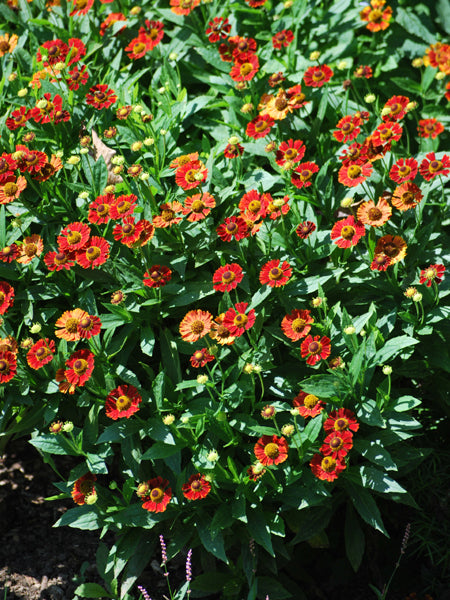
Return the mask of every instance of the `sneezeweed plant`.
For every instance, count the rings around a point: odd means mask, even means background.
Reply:
[[[99,545],[98,566],[109,596],[131,599],[141,572],[154,557],[162,534],[163,563],[190,547],[214,573],[190,580],[172,597],[226,590],[226,598],[288,597],[284,586],[266,573],[276,568],[271,559],[289,560],[296,547],[334,527],[355,571],[363,559],[366,528],[388,535],[377,499],[384,498],[415,507],[404,472],[426,456],[409,441],[421,427],[414,411],[424,399],[442,407],[446,396],[434,383],[449,367],[443,342],[448,336],[448,200],[446,196],[450,158],[442,149],[448,139],[449,45],[440,42],[440,24],[420,24],[414,10],[374,0],[362,8],[348,1],[315,3],[244,0],[226,4],[196,0],[157,0],[132,7],[126,2],[19,3],[9,0],[0,18],[2,132],[0,154],[0,338],[1,448],[12,436],[27,435],[58,473],[58,498],[72,498],[74,503],[57,524],[115,533],[113,546]],[[71,455],[73,469],[60,473],[53,455]]]

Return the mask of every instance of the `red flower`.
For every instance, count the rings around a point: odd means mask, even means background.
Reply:
[[[76,504],[80,505],[84,505],[88,497],[92,495],[96,495],[94,484],[97,478],[94,474],[90,473],[89,472],[75,481],[71,494],[73,499]]]
[[[275,122],[274,119],[267,115],[263,115],[255,118],[247,124],[246,131],[247,136],[251,137],[254,139],[265,137],[269,133]]]
[[[145,20],[145,26],[139,29],[139,34],[145,33],[146,37],[146,42],[149,50],[152,50],[160,43],[164,36],[164,26],[163,22],[159,21],[151,20]]]
[[[393,96],[388,100],[384,106],[382,111],[383,115],[382,117],[383,121],[390,121],[392,120],[397,121],[401,119],[406,115],[407,111],[407,106],[409,102],[409,98],[404,96]],[[386,110],[389,109],[389,112]]]
[[[139,404],[141,403],[142,399],[136,388],[131,385],[121,385],[109,392],[109,393],[105,401],[105,412],[108,417],[114,420],[125,417],[128,418],[139,410]]]
[[[15,179],[14,172],[17,168],[17,163],[10,154],[3,152],[0,158],[0,183]]]
[[[353,164],[355,163],[347,165],[349,166],[344,165],[339,169],[338,178],[339,182],[348,187],[354,187],[362,183],[372,174],[373,168],[371,163],[359,164]]]
[[[186,484],[182,485],[182,491],[185,497],[190,500],[196,500],[204,498],[210,493],[211,489],[211,485],[206,479],[204,475],[199,473],[191,476]]]
[[[153,288],[157,288],[165,286],[171,279],[172,275],[172,270],[165,266],[153,265],[149,270],[145,272],[143,282],[145,286]]]
[[[70,38],[68,41],[69,52],[68,54],[69,58],[68,67],[75,63],[79,61],[86,53],[86,48],[84,44],[81,39],[75,38]]]
[[[425,283],[427,287],[431,287],[434,280],[438,284],[441,282],[446,268],[444,265],[440,264],[429,265],[426,269],[422,270],[421,271],[420,279],[419,284],[424,284]]]
[[[142,507],[150,512],[160,513],[165,511],[172,496],[172,491],[168,480],[163,479],[163,478],[159,476],[146,482],[146,490],[145,495],[141,496],[144,501]],[[171,0],[172,2],[177,0]]]
[[[71,223],[61,230],[60,234],[57,239],[59,249],[63,252],[71,252],[83,249],[88,242],[91,230],[87,224],[80,222]]]
[[[88,339],[99,334],[101,329],[101,319],[97,316],[86,314],[79,319],[77,325],[78,332],[80,336],[80,339]]]
[[[337,131],[332,132],[336,140],[342,143],[345,143],[354,139],[357,137],[361,130],[360,126],[361,122],[360,118],[353,115],[348,115],[341,118],[337,124]]]
[[[179,15],[188,15],[196,7],[200,4],[200,0],[170,0],[171,11]]]
[[[302,239],[306,239],[307,238],[316,230],[316,226],[313,222],[309,221],[305,221],[297,226],[296,230],[296,234]]]
[[[44,66],[51,65],[55,64],[59,62],[64,62],[69,51],[68,45],[59,39],[48,41],[41,44],[41,48],[45,50],[44,54],[47,55],[47,59],[44,63]],[[42,62],[42,54],[40,48],[39,48],[36,55],[37,62]]]
[[[223,292],[227,291],[228,292],[236,288],[243,278],[243,270],[237,263],[231,263],[218,268],[213,275],[213,286],[215,290]]]
[[[292,109],[298,109],[304,106],[308,103],[305,99],[305,94],[301,90],[301,86],[302,85],[298,84],[288,89],[286,93],[288,100],[289,107]]]
[[[47,123],[51,122],[55,120],[55,115],[62,111],[62,98],[57,93],[52,100],[51,93],[45,93],[43,98],[39,99],[39,103],[45,100],[46,104],[44,108],[40,108],[36,106],[32,114],[32,118],[38,123]]]
[[[389,173],[389,177],[395,182],[400,184],[414,179],[417,173],[418,169],[418,165],[417,161],[413,158],[400,158],[394,164],[391,168]]]
[[[251,80],[255,76],[259,69],[259,61],[257,55],[251,52],[241,52],[235,59],[234,65],[230,71],[230,75],[233,80],[237,82]]]
[[[355,418],[355,414],[350,410],[345,408],[339,408],[338,410],[332,411],[324,423],[323,427],[326,433],[340,432],[348,430],[355,432],[359,429],[359,424]]]
[[[365,78],[369,79],[373,76],[373,72],[371,67],[370,66],[360,65],[355,69],[354,73],[354,77],[359,78]]]
[[[16,375],[17,369],[16,357],[14,353],[7,350],[2,350],[0,353],[0,384],[6,383],[12,379]]]
[[[151,40],[147,40],[147,35],[144,33],[140,33],[137,37],[132,39],[129,44],[125,48],[125,52],[127,52],[128,58],[135,60],[141,58],[150,50],[150,46]]]
[[[0,281],[0,314],[2,315],[6,313],[9,308],[13,305],[14,301],[14,294],[15,296],[14,288],[10,284],[5,281]]]
[[[250,220],[255,221],[260,218],[264,219],[267,214],[269,204],[270,194],[260,194],[255,190],[251,190],[244,194],[241,199],[238,206],[241,212],[241,216],[245,219],[249,218]]]
[[[10,116],[6,120],[6,126],[12,131],[17,129],[20,127],[24,127],[32,114],[32,110],[27,109],[27,108],[23,106],[11,112]]]
[[[268,194],[270,197],[268,209],[269,213],[268,215],[271,220],[274,220],[288,213],[290,209],[289,202],[289,197],[285,196],[282,198],[278,198],[274,199]]]
[[[360,13],[360,17],[362,21],[366,21],[368,23],[366,27],[369,31],[374,32],[385,30],[387,28],[392,17],[392,8],[389,6],[383,9],[386,0],[371,0],[370,5],[365,7]]]
[[[346,468],[346,464],[330,456],[323,457],[321,454],[315,454],[310,463],[311,469],[314,475],[321,480],[332,481],[338,478],[339,474]]]
[[[433,118],[425,119],[419,120],[418,127],[419,137],[427,138],[431,137],[433,140],[440,134],[444,131],[444,126],[440,122]]]
[[[312,183],[311,178],[313,174],[319,171],[318,165],[313,162],[305,162],[297,166],[292,174],[291,179],[291,183],[296,187],[300,189],[303,187],[309,187]]]
[[[230,242],[234,237],[237,241],[247,236],[247,228],[246,221],[241,217],[231,216],[233,217],[226,218],[223,224],[219,225],[216,229],[217,234],[223,241]]]
[[[307,364],[314,365],[322,359],[326,359],[330,355],[331,351],[330,339],[325,336],[314,336],[308,335],[301,344],[301,354],[302,358],[307,358]]]
[[[293,341],[297,341],[307,335],[311,329],[311,325],[314,321],[310,314],[310,310],[304,310],[294,309],[292,312],[284,317],[281,323],[281,327],[284,334]]]
[[[275,34],[272,38],[272,44],[275,49],[281,49],[282,46],[287,47],[291,44],[294,38],[294,35],[292,31],[283,29],[283,30]]]
[[[231,26],[229,22],[228,18],[218,17],[214,17],[214,19],[208,23],[208,26],[205,32],[208,37],[209,42],[214,43],[220,41],[221,38],[227,38],[231,30]]]
[[[288,163],[289,168],[293,165],[298,162],[303,158],[306,149],[304,144],[302,140],[296,140],[290,139],[286,142],[282,142],[279,146],[278,150],[276,154],[276,162],[279,166],[287,168],[286,167]]]
[[[223,324],[229,331],[232,336],[240,336],[254,325],[256,318],[254,309],[250,309],[249,314],[245,314],[249,303],[237,303],[234,308],[227,309],[223,319]]]
[[[391,261],[390,257],[389,257],[383,253],[378,253],[380,254],[375,254],[372,262],[369,269],[373,270],[382,271],[386,271],[389,266],[391,265]]]
[[[194,342],[203,337],[211,330],[212,324],[212,315],[207,311],[198,310],[192,310],[187,313],[180,324],[179,330],[183,340],[191,342]]]
[[[371,136],[371,141],[374,146],[382,146],[393,141],[398,141],[402,135],[403,129],[398,123],[392,122],[387,121],[379,125],[375,130]]]
[[[232,159],[240,157],[243,154],[244,148],[241,144],[237,143],[238,144],[232,144],[228,143],[224,150],[224,156],[229,159]]]
[[[68,382],[77,386],[82,386],[89,380],[94,368],[94,357],[93,353],[86,349],[82,349],[73,353],[65,363],[66,367],[64,375]]]
[[[111,88],[110,90],[106,84],[98,84],[92,87],[91,87],[88,94],[86,94],[86,104],[91,105],[98,110],[109,107],[117,101],[117,97]]]
[[[254,452],[256,457],[260,463],[266,466],[268,465],[279,464],[287,460],[289,447],[284,437],[277,437],[277,435],[264,435],[255,443]]]
[[[40,369],[46,364],[53,360],[53,355],[55,352],[55,342],[46,338],[40,340],[33,345],[30,349],[27,354],[27,361],[30,367],[36,370]]]
[[[365,234],[365,227],[351,215],[345,219],[342,219],[336,222],[332,228],[331,233],[331,240],[341,248],[349,248],[355,246],[358,242]]]
[[[334,431],[327,436],[324,440],[322,447],[320,448],[320,452],[325,455],[341,460],[345,457],[353,446],[353,436],[350,431]]]
[[[85,85],[88,79],[89,75],[87,71],[87,67],[84,65],[82,65],[80,70],[76,65],[72,70],[68,72],[68,77],[66,78],[66,82],[70,90],[75,91],[73,90],[78,90],[80,85]]]
[[[205,182],[208,174],[208,171],[205,166],[201,161],[195,160],[197,161],[191,161],[177,168],[175,175],[176,184],[184,190],[190,190]]]
[[[27,172],[31,174],[31,175],[36,174],[41,170],[48,161],[47,155],[43,152],[32,150],[23,145],[16,145],[16,154],[15,154],[18,167],[22,173]]]
[[[109,211],[111,205],[115,202],[115,198],[113,194],[99,195],[89,206],[88,221],[91,223],[102,224],[107,223],[110,219]]]
[[[357,142],[353,142],[348,148],[344,149],[342,155],[339,156],[339,158],[342,162],[344,166],[348,166],[351,164],[362,164],[368,162],[368,159],[366,155],[366,148],[361,144]]]
[[[333,75],[332,69],[326,65],[319,66],[312,66],[307,69],[304,75],[303,80],[306,86],[315,87],[320,87],[330,80]]]
[[[160,211],[159,215],[154,216],[153,221],[154,227],[159,228],[166,228],[176,224],[182,221],[182,217],[177,217],[175,213],[179,213],[183,211],[183,207],[181,203],[177,201],[173,201],[168,203],[164,203],[159,207]]]
[[[399,210],[404,211],[415,207],[423,198],[423,195],[420,189],[416,184],[409,182],[405,182],[395,189],[391,198],[391,204]]]
[[[122,21],[126,21],[126,16],[122,13],[111,13],[107,15],[105,20],[101,23],[99,33],[103,37],[107,29],[111,27],[114,23]],[[115,34],[120,33],[126,29],[126,24]]]
[[[109,214],[110,218],[115,219],[121,219],[127,216],[132,215],[136,207],[137,201],[137,197],[133,194],[129,194],[127,195],[120,195],[109,207]]]
[[[139,232],[138,223],[135,222],[135,218],[132,216],[128,216],[124,218],[122,223],[116,225],[113,230],[113,236],[115,240],[119,241],[125,245],[131,247],[135,244],[139,237]]]
[[[0,185],[0,204],[7,204],[11,202],[20,197],[21,193],[26,189],[27,185],[26,179],[22,176],[16,177],[13,175],[3,181]]]
[[[447,176],[450,171],[450,157],[444,154],[440,160],[435,157],[435,152],[430,152],[426,156],[422,161],[419,168],[420,173],[425,180],[429,181],[438,175]]]
[[[266,284],[270,287],[280,287],[286,285],[292,274],[292,270],[289,263],[284,260],[280,267],[280,259],[274,259],[267,262],[260,271],[259,280],[262,285]]]
[[[186,198],[184,203],[183,214],[188,215],[187,220],[191,222],[195,222],[204,219],[216,205],[216,201],[212,195],[206,192],[202,194],[196,194]]]
[[[71,17],[77,15],[85,15],[93,5],[94,1],[95,0],[72,0],[74,7],[70,14],[68,15]]]
[[[275,87],[281,84],[285,81],[285,77],[281,71],[278,72],[273,74],[268,78],[268,83],[270,87]]]
[[[191,365],[195,368],[199,368],[205,366],[209,362],[213,361],[215,357],[209,353],[207,348],[203,348],[194,352],[190,359]]]
[[[20,252],[17,244],[13,243],[11,245],[7,246],[0,250],[0,261],[7,263],[13,262],[19,256]],[[1,282],[0,284],[0,291],[1,289]]]
[[[64,269],[68,270],[75,265],[74,258],[75,258],[73,253],[68,251],[60,251],[56,252],[48,252],[44,257],[44,261],[47,267],[51,271],[60,271]]]
[[[109,243],[104,238],[97,236],[92,236],[89,240],[84,248],[76,253],[76,260],[79,265],[86,269],[95,267],[104,264],[109,257]]]
[[[325,405],[318,397],[312,394],[307,394],[306,392],[300,391],[298,395],[294,398],[293,402],[293,406],[298,409],[298,413],[304,418],[309,417],[313,418],[322,412]]]

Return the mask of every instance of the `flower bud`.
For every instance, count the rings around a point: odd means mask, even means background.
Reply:
[[[67,163],[71,165],[77,165],[80,161],[80,157],[75,155],[73,155],[68,159]]]
[[[93,491],[85,497],[85,504],[90,505],[92,505],[96,503],[98,499],[98,496],[94,489],[94,491]]]
[[[37,102],[36,107],[40,109],[45,109],[47,106],[47,100],[43,99],[42,99]]]
[[[70,433],[72,430],[73,432],[74,425],[72,421],[66,421],[63,426],[63,431],[67,433]]]
[[[356,331],[355,327],[353,326],[348,326],[343,329],[345,330],[343,330],[346,335],[353,335]]]
[[[436,73],[435,78],[437,80],[443,80],[446,76],[446,74],[444,72],[440,71]]]
[[[18,97],[24,97],[28,94],[28,90],[25,88],[21,88],[17,93]]]
[[[208,380],[208,376],[204,374],[202,374],[197,376],[197,384],[198,382],[201,386],[202,385],[206,384]]]
[[[42,328],[41,324],[39,323],[34,323],[30,328],[30,333],[32,334],[36,334],[40,332]]]
[[[364,97],[365,102],[370,104],[371,103],[375,102],[376,98],[376,97],[374,94],[370,93]]]
[[[422,67],[424,63],[422,58],[416,58],[412,60],[412,63],[411,63],[414,68],[418,68]]]
[[[343,60],[341,60],[337,65],[337,69],[340,70],[344,70],[346,69],[348,65],[347,61]]]
[[[421,293],[417,292],[417,294],[416,292],[412,298],[413,302],[420,303],[423,297]]]
[[[291,424],[286,424],[281,428],[281,432],[285,437],[289,437],[292,436],[295,430],[295,427]]]
[[[143,142],[145,146],[151,146],[153,145],[155,141],[154,138],[150,137],[146,138],[145,138]]]
[[[382,371],[384,375],[391,375],[393,369],[392,368],[390,365],[385,365],[382,367]]]
[[[310,53],[309,60],[311,61],[317,61],[320,56],[320,51],[314,51]]]
[[[176,61],[178,58],[178,54],[175,52],[171,52],[169,55],[169,60],[174,61]]]
[[[175,420],[175,418],[173,414],[169,414],[165,416],[162,418],[164,425],[169,426],[173,424]]]
[[[206,457],[209,462],[215,462],[218,460],[219,456],[216,450],[211,450],[207,455],[207,457]]]
[[[254,105],[251,103],[245,103],[241,108],[241,112],[245,114],[249,113],[254,109]]]
[[[340,206],[344,208],[350,207],[353,203],[353,198],[349,197],[346,197],[341,201]]]

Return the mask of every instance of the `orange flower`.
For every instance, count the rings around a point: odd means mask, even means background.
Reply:
[[[357,219],[365,225],[369,225],[374,227],[378,227],[384,225],[388,221],[392,214],[392,210],[388,203],[381,196],[377,204],[372,200],[365,202],[358,207],[357,214]]]
[[[200,4],[200,0],[170,0],[171,11],[179,15],[187,15],[196,7]]]
[[[188,215],[187,220],[191,222],[195,222],[204,219],[216,205],[214,197],[208,193],[199,194],[201,193],[186,198],[184,203],[183,214]]]
[[[211,330],[212,322],[212,315],[207,311],[198,310],[192,310],[187,313],[180,324],[179,330],[183,340],[191,342],[194,342],[203,337]]]
[[[306,336],[311,331],[311,325],[314,321],[310,314],[309,310],[304,310],[294,309],[292,312],[284,317],[281,323],[281,327],[284,334],[293,341],[297,341]]]
[[[155,216],[153,219],[153,223],[154,227],[159,228],[163,228],[170,227],[175,224],[179,223],[182,219],[182,217],[177,217],[176,213],[182,212],[183,208],[182,204],[176,200],[172,202],[166,203],[160,205],[160,215]]]
[[[7,178],[4,182],[0,184],[0,204],[7,204],[13,201],[18,198],[22,192],[27,186],[27,182],[24,176],[20,176],[16,179],[14,175]]]
[[[207,177],[208,171],[202,161],[195,161],[189,162],[177,168],[175,175],[176,184],[184,190],[190,190],[205,182]]]
[[[288,98],[286,92],[282,89],[280,89],[276,96],[271,96],[264,108],[259,115],[267,115],[276,120],[282,120],[287,116],[289,112],[292,112],[293,108],[289,103]]]
[[[71,311],[65,311],[55,323],[55,336],[61,339],[65,339],[67,341],[77,341],[82,338],[78,326],[79,322],[84,318],[89,316],[87,312],[79,308],[76,308]]]
[[[0,36],[0,57],[4,56],[7,53],[11,53],[17,45],[19,37],[15,34],[11,35],[8,33],[3,34],[5,35]]]
[[[264,435],[255,443],[254,452],[256,457],[260,463],[266,466],[268,465],[279,464],[287,460],[289,447],[284,437],[278,437],[275,435]]]
[[[406,115],[407,111],[407,106],[409,102],[409,98],[404,96],[392,96],[385,104],[382,111],[383,115],[382,116],[383,121],[396,121],[402,119]]]
[[[35,257],[40,255],[43,251],[43,241],[39,234],[33,234],[30,236],[26,237],[20,247],[20,256],[16,259],[18,263],[23,264],[27,264],[31,262]]]
[[[390,260],[391,265],[396,263],[403,259],[406,255],[407,244],[403,238],[399,236],[386,235],[378,240],[375,249],[375,255],[382,254],[386,255]]]
[[[360,13],[361,20],[367,22],[366,28],[373,32],[384,30],[389,26],[392,15],[392,8],[388,6],[383,8],[386,0],[371,0],[370,5],[364,8]]]
[[[413,183],[409,182],[406,182],[396,188],[391,199],[392,205],[400,211],[404,211],[416,207],[418,203],[422,200],[423,196],[419,187]]]
[[[209,337],[219,344],[223,346],[224,345],[232,345],[237,337],[232,335],[228,328],[223,324],[223,319],[226,313],[222,313],[217,317],[216,317],[212,323],[212,328],[209,333]]]

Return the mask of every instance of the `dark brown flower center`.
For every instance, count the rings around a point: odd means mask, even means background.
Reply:
[[[195,321],[191,324],[191,331],[196,334],[200,334],[204,329],[205,326],[203,322],[199,320]]]
[[[368,216],[370,220],[375,221],[379,220],[382,216],[382,214],[381,210],[375,207],[371,208],[370,208],[368,212]]]
[[[132,403],[132,401],[129,397],[125,395],[122,395],[117,398],[116,403],[116,407],[119,411],[123,411],[126,410],[131,407]]]
[[[320,343],[316,341],[314,341],[309,344],[308,349],[311,354],[316,354],[320,352],[322,347]]]

